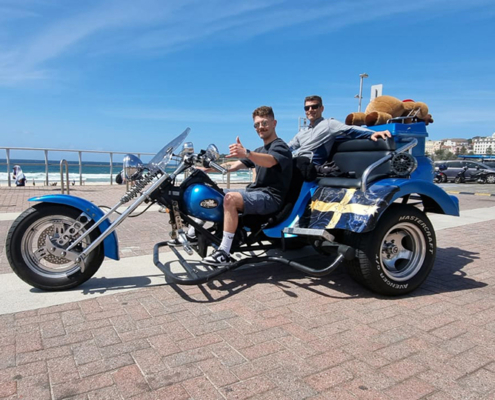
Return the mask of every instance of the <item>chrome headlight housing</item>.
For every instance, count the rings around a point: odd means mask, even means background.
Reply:
[[[144,169],[144,165],[140,159],[140,158],[136,156],[131,154],[127,154],[124,158],[123,163],[123,167],[126,180],[131,181],[135,181],[141,178]]]
[[[185,142],[182,147],[181,152],[180,150],[179,156],[182,158],[184,158],[184,156],[189,155],[194,153],[194,147],[192,142]]]

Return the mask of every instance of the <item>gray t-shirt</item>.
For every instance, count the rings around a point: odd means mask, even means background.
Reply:
[[[255,168],[256,172],[256,180],[245,188],[248,191],[262,191],[271,195],[280,207],[282,205],[290,186],[292,175],[292,155],[286,143],[282,139],[278,138],[270,143],[255,150],[256,153],[271,154],[279,163],[270,168],[263,167],[256,165],[250,160],[246,158],[240,160],[247,168]]]
[[[320,165],[327,161],[331,149],[337,137],[340,136],[352,135],[353,138],[365,138],[371,136],[375,131],[365,128],[357,126],[350,126],[333,119],[329,119],[319,118],[314,124],[300,130],[292,140],[288,144],[289,148],[296,155],[307,155],[311,152],[314,154],[312,160],[314,164]]]

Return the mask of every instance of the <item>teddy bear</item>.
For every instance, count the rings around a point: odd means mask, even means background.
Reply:
[[[416,102],[409,99],[402,101],[397,98],[390,96],[384,95],[374,98],[368,105],[364,113],[360,112],[351,113],[346,118],[345,123],[348,125],[365,125],[370,126],[386,124],[389,119],[399,117],[405,117],[409,116],[412,118],[406,118],[403,123],[411,123],[413,119],[422,121],[427,125],[434,122],[427,106],[424,102]]]

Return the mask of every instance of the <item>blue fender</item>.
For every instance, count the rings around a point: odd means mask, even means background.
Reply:
[[[459,203],[457,197],[450,195],[437,185],[429,181],[416,179],[409,179],[389,178],[378,182],[374,185],[370,186],[394,186],[399,189],[393,196],[392,201],[409,194],[417,194],[423,197],[423,202],[425,201],[424,197],[430,198],[428,206],[435,208],[428,211],[432,212],[455,216],[460,216]]]
[[[102,218],[104,214],[102,210],[87,200],[77,197],[69,195],[46,195],[44,196],[33,197],[27,200],[32,201],[67,205],[80,210],[86,213],[95,221],[97,221]],[[104,255],[107,257],[115,260],[119,260],[119,256],[118,239],[115,231],[103,240],[104,250]],[[110,221],[107,219],[101,223],[99,227],[101,231],[105,231],[110,225]]]

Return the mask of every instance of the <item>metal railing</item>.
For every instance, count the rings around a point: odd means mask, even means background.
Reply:
[[[70,164],[64,159],[58,161],[49,161],[49,152],[65,152],[78,154],[78,164],[79,186],[84,184],[82,167],[109,167],[110,175],[109,182],[112,186],[114,182],[114,176],[121,172],[119,171],[114,172],[113,155],[136,154],[139,158],[143,155],[153,156],[156,153],[147,153],[143,152],[139,153],[127,152],[84,150],[65,149],[43,148],[13,147],[0,147],[0,149],[5,150],[6,156],[6,162],[0,162],[0,167],[6,165],[7,181],[9,187],[13,186],[11,175],[13,164],[11,160],[11,151],[39,151],[44,153],[44,162],[29,162],[23,161],[23,166],[45,166],[45,176],[44,185],[50,186],[49,177],[49,166],[55,167],[60,166],[60,175],[61,185],[64,185],[63,173],[62,165],[65,165],[66,171],[67,191],[69,194],[69,187],[70,183],[69,176],[69,168]],[[98,164],[91,161],[83,162],[83,153],[92,154],[109,154],[109,165],[105,164]],[[226,176],[222,176],[222,183],[226,184],[229,189],[232,183],[229,171]],[[248,170],[249,174],[247,180],[238,181],[235,183],[249,183],[253,181],[254,177],[253,170]],[[218,162],[226,162],[231,161],[230,159],[222,159]]]
[[[11,174],[12,170],[11,153],[12,150],[19,151],[41,151],[44,155],[44,163],[34,162],[23,162],[23,165],[34,166],[45,165],[45,185],[49,186],[49,166],[53,166],[58,165],[53,162],[50,162],[48,158],[49,152],[59,152],[78,153],[79,180],[79,184],[83,185],[82,169],[83,165],[86,167],[100,167],[105,165],[83,163],[83,153],[92,154],[109,154],[109,164],[110,176],[109,183],[113,185],[113,178],[114,174],[113,167],[113,155],[123,155],[131,153],[137,154],[133,152],[101,151],[91,150],[58,149],[50,148],[10,147],[0,147],[0,149],[5,150],[6,156],[6,163],[0,163],[0,165],[6,165],[8,187],[10,187],[12,183]],[[137,153],[138,157],[145,155],[153,155],[156,153],[150,153],[140,152],[142,153]]]

